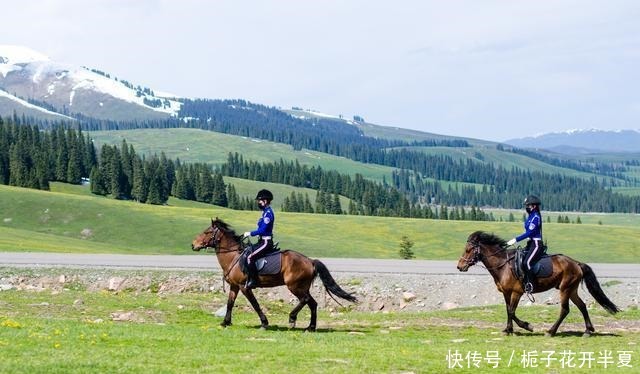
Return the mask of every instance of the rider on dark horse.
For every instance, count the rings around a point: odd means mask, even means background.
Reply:
[[[259,207],[263,212],[257,223],[257,229],[253,231],[244,233],[243,237],[259,236],[258,242],[252,245],[251,254],[247,257],[248,273],[248,278],[245,287],[250,289],[258,286],[258,271],[256,267],[256,261],[261,258],[274,251],[273,238],[273,232],[275,217],[270,204],[273,199],[273,195],[269,190],[263,189],[257,193],[256,199]]]
[[[524,203],[526,211],[529,215],[524,224],[525,232],[517,237],[512,239],[507,242],[508,245],[514,245],[515,243],[524,239],[528,239],[525,249],[524,267],[525,273],[525,292],[530,293],[534,290],[532,282],[535,278],[532,269],[535,264],[544,254],[546,250],[543,244],[542,237],[542,219],[540,210],[541,200],[536,196],[530,195],[525,198]]]

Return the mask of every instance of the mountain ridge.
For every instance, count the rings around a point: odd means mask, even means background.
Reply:
[[[581,154],[619,152],[640,152],[640,130],[602,130],[601,129],[575,129],[562,132],[557,132],[542,134],[535,136],[508,140],[503,142],[516,147],[525,148],[543,149],[566,154],[576,154],[577,151]]]
[[[55,109],[56,113],[71,117],[79,115],[92,118],[121,121],[133,120],[162,119],[177,115],[181,105],[179,101],[162,96],[156,96],[152,90],[131,84],[127,81],[112,77],[108,74],[95,69],[74,66],[53,61],[44,55],[25,47],[4,45],[0,45],[0,88],[5,92],[4,97],[15,102],[13,108],[6,101],[0,109],[4,108],[0,114],[6,116],[15,113],[19,115],[33,108],[26,106],[24,102],[39,106],[35,103],[44,103]],[[44,108],[51,112],[50,108]]]

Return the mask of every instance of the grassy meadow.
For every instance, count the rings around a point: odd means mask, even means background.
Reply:
[[[98,131],[89,132],[98,149],[104,144],[111,144],[120,146],[123,140],[134,147],[137,153],[150,155],[164,152],[168,158],[174,159],[178,158],[184,162],[202,162],[220,166],[227,161],[228,154],[237,152],[243,155],[244,160],[249,160],[259,162],[274,162],[282,159],[287,162],[298,161],[301,165],[314,166],[319,166],[326,170],[338,170],[342,173],[352,175],[358,173],[371,180],[382,181],[385,177],[388,181],[394,168],[379,165],[356,162],[345,158],[308,150],[294,151],[292,146],[284,144],[208,131],[192,129],[142,129],[136,130]]]
[[[332,373],[431,373],[453,372],[545,373],[562,371],[561,352],[573,352],[575,368],[563,368],[573,373],[612,372],[633,373],[640,366],[638,329],[627,330],[619,327],[640,320],[638,309],[625,311],[612,318],[600,309],[589,310],[597,332],[588,340],[580,336],[583,326],[580,315],[575,310],[568,316],[557,337],[549,338],[542,334],[554,321],[558,313],[557,306],[532,306],[518,309],[520,317],[534,324],[535,333],[519,332],[512,336],[501,336],[505,318],[503,306],[464,308],[447,311],[415,313],[411,312],[368,313],[339,308],[335,311],[320,310],[317,333],[303,333],[309,317],[308,309],[304,308],[299,317],[300,328],[288,330],[287,316],[293,305],[286,302],[261,302],[271,323],[269,330],[260,330],[258,319],[244,298],[239,297],[234,313],[233,326],[225,329],[218,326],[222,319],[212,314],[225,303],[225,295],[218,293],[193,293],[167,294],[123,292],[91,292],[75,289],[66,289],[60,292],[4,291],[0,292],[0,371],[4,373],[172,373],[197,372],[270,373],[289,372]],[[593,361],[590,367],[579,368],[578,356],[591,351],[595,358],[610,350],[612,361],[606,371],[602,362]],[[523,357],[539,355],[538,367],[528,367]],[[617,368],[624,360],[624,354],[629,355],[631,368]],[[122,321],[116,321],[124,313],[130,317]],[[554,357],[556,361],[542,361],[542,357]]]
[[[87,192],[86,187],[57,185],[61,192],[48,192],[0,185],[0,251],[37,251],[93,253],[162,254],[189,254],[192,239],[207,227],[211,218],[218,217],[233,225],[237,232],[253,229],[259,213],[255,211],[236,211],[211,205],[170,199],[168,206],[156,206],[95,196]],[[415,242],[413,250],[417,259],[450,260],[458,258],[470,233],[478,229],[493,232],[507,239],[521,233],[522,225],[518,222],[488,222],[456,221],[338,215],[323,215],[280,212],[276,203],[277,220],[276,233],[281,248],[295,249],[312,257],[328,257],[397,259],[402,235]],[[640,237],[640,215],[581,215],[582,224],[557,224],[553,215],[551,223],[545,223],[545,236],[551,253],[563,253],[585,262],[638,262],[640,251],[640,241],[632,239]]]

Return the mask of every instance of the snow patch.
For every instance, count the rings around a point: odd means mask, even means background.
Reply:
[[[36,61],[50,61],[49,57],[45,55],[23,46],[9,45],[0,45],[0,55],[5,59],[5,63],[12,64],[24,63],[28,63]]]
[[[129,88],[119,81],[91,71],[85,68],[74,67],[52,62],[47,56],[25,47],[6,45],[0,45],[0,73],[5,78],[9,72],[24,70],[28,72],[33,83],[38,84],[49,79],[55,79],[59,81],[67,80],[72,88],[70,94],[70,105],[72,105],[76,90],[85,89],[100,92],[114,97],[118,99],[136,104],[158,112],[161,112],[176,116],[180,110],[182,103],[173,99],[178,96],[164,92],[158,92],[155,96],[144,94],[139,96],[136,89]],[[156,101],[161,100],[163,105],[156,107],[145,104],[145,98]],[[47,92],[51,95],[56,90],[55,81],[47,86]]]
[[[0,97],[4,97],[17,102],[23,106],[28,108],[37,110],[45,113],[62,117],[73,120],[73,118],[54,112],[45,109],[38,106],[32,104],[28,102],[10,94],[5,91],[0,89]]]

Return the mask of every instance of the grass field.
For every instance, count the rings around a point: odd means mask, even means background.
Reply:
[[[544,337],[543,332],[557,317],[557,307],[528,307],[519,309],[520,317],[533,323],[536,333],[525,332],[506,337],[500,334],[505,319],[503,307],[464,308],[439,312],[364,313],[343,309],[336,312],[320,311],[318,333],[305,333],[300,329],[287,329],[287,315],[293,305],[282,302],[262,302],[271,323],[269,330],[260,330],[258,320],[244,298],[239,298],[234,315],[234,325],[225,329],[219,327],[221,319],[211,314],[225,303],[225,295],[218,293],[196,293],[166,294],[123,292],[89,292],[82,290],[67,289],[61,292],[2,291],[0,302],[0,371],[4,373],[181,373],[190,372],[277,373],[290,372],[313,373],[473,373],[481,372],[528,373],[570,372],[575,373],[612,372],[633,373],[640,367],[639,332],[615,328],[640,319],[639,310],[629,310],[612,317],[597,309],[589,311],[598,333],[587,339],[580,337],[583,326],[578,312],[571,313],[555,338]],[[562,357],[572,355],[574,368],[563,367]],[[305,307],[298,318],[301,323],[308,321],[308,311]],[[124,313],[134,317],[121,322],[113,320]],[[579,360],[589,352],[593,355],[593,362]],[[627,364],[630,368],[615,367]]]
[[[308,150],[294,151],[290,145],[202,130],[188,129],[146,129],[141,130],[96,131],[88,133],[94,140],[98,149],[103,144],[112,144],[120,146],[124,138],[129,144],[134,146],[137,153],[150,155],[164,152],[168,158],[174,159],[178,158],[184,162],[203,162],[217,165],[221,165],[227,161],[228,154],[237,152],[243,155],[244,160],[261,162],[274,162],[282,159],[289,162],[297,160],[301,165],[314,166],[319,166],[326,170],[337,170],[344,174],[354,175],[359,173],[366,177],[377,181],[390,180],[393,168],[372,164],[366,164],[327,154]]]
[[[0,251],[41,251],[95,253],[164,254],[189,254],[192,239],[208,226],[211,218],[218,217],[233,225],[237,232],[253,229],[258,216],[257,211],[236,211],[211,205],[170,200],[170,206],[155,206],[79,193],[47,192],[0,185]],[[295,249],[312,257],[397,258],[402,235],[415,242],[413,249],[417,259],[457,259],[462,252],[466,239],[471,232],[478,230],[490,231],[509,239],[523,230],[520,222],[474,222],[338,215],[324,215],[281,212],[277,211],[276,235],[282,249]],[[552,253],[563,253],[583,262],[598,262],[637,263],[640,256],[640,241],[633,239],[640,237],[640,215],[610,215],[602,218],[603,224],[545,224],[545,237]]]

